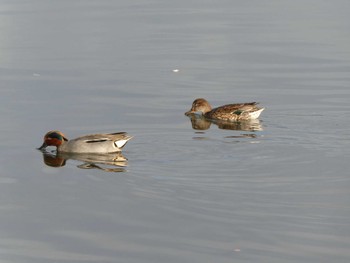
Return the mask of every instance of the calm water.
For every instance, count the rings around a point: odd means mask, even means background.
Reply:
[[[162,1],[158,0],[116,1],[48,1],[44,0],[24,1],[0,0],[0,103],[1,107],[0,174],[0,262],[22,263],[73,262],[284,262],[350,262],[350,177],[348,169],[350,152],[350,33],[350,1],[224,1]],[[64,166],[56,168],[45,165],[42,154],[34,148],[41,146],[43,134],[52,129],[60,129],[70,138],[89,133],[126,131],[136,137],[125,146],[124,155],[129,160],[127,166],[114,173],[99,169],[81,169],[82,160],[67,160]],[[183,115],[196,97],[205,97],[215,106],[231,102],[260,101],[266,108],[256,131],[221,129],[213,123],[208,130],[193,130],[190,119]]]

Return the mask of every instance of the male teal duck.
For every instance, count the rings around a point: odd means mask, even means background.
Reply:
[[[88,153],[103,154],[116,152],[120,152],[125,145],[132,137],[125,132],[121,132],[106,134],[97,134],[87,135],[70,140],[69,141],[62,132],[58,131],[49,131],[44,137],[44,141],[41,147],[37,149],[42,150],[49,146],[54,146],[57,148],[57,152],[70,153]]]
[[[187,116],[198,112],[208,119],[216,120],[229,121],[244,121],[256,119],[259,117],[264,108],[258,107],[258,102],[243,103],[231,104],[225,105],[212,109],[211,105],[206,100],[202,98],[198,98],[193,102],[190,110],[185,113]]]

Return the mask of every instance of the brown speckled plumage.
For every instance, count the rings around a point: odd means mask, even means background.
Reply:
[[[184,114],[188,115],[199,112],[205,117],[209,119],[217,120],[230,121],[244,121],[248,120],[257,119],[264,108],[258,107],[258,103],[256,102],[245,103],[229,104],[212,109],[210,105],[204,98],[199,98],[194,101],[190,110]]]

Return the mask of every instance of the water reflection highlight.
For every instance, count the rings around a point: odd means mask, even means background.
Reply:
[[[110,154],[83,154],[69,153],[65,153],[49,152],[45,151],[42,152],[43,156],[43,160],[46,165],[52,167],[60,167],[65,166],[67,160],[72,159],[70,160],[75,160],[84,162],[76,167],[84,169],[99,169],[108,172],[124,172],[127,165],[127,159],[121,152]]]
[[[201,115],[193,114],[189,114],[188,116],[190,119],[192,127],[195,130],[208,130],[211,126],[211,124],[215,124],[219,129],[231,130],[244,131],[262,131],[263,129],[261,122],[257,119],[253,120],[245,121],[234,122],[218,120],[214,120],[208,119]]]

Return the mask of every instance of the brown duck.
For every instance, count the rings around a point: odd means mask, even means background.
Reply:
[[[193,102],[190,110],[185,113],[187,116],[198,112],[208,119],[216,120],[231,121],[244,121],[256,119],[259,117],[264,108],[256,106],[259,104],[256,102],[245,103],[229,104],[225,105],[212,109],[212,108],[208,101],[202,98],[198,98]]]

